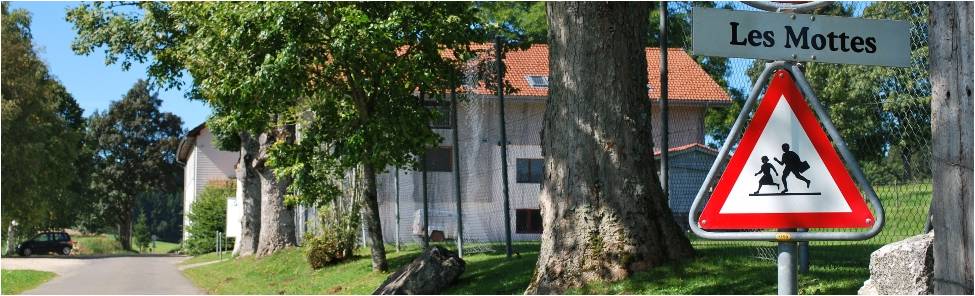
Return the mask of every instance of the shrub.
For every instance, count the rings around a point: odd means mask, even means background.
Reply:
[[[224,183],[212,183],[207,185],[190,207],[190,212],[188,213],[189,223],[187,227],[188,237],[183,244],[185,252],[192,255],[197,255],[215,251],[216,245],[216,232],[225,233],[226,213],[226,199],[235,195],[235,188],[232,182]]]
[[[114,254],[127,253],[113,237],[106,235],[98,235],[94,236],[83,236],[71,237],[78,242],[77,247],[76,254],[87,255]]]
[[[305,253],[307,261],[313,269],[318,269],[350,259],[353,255],[353,249],[355,245],[356,230],[358,226],[358,215],[351,213],[344,213],[334,210],[330,207],[324,207],[320,209],[322,224],[323,226],[321,235],[315,236],[309,234],[305,236]]]
[[[146,251],[149,247],[151,243],[151,235],[148,228],[147,223],[146,217],[144,213],[140,213],[136,223],[133,228],[133,237],[140,252]]]

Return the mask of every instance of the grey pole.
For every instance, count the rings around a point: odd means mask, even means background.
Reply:
[[[429,238],[430,234],[429,227],[429,210],[428,187],[428,179],[427,152],[425,152],[421,157],[422,164],[421,165],[422,171],[421,180],[422,184],[423,220],[423,237],[422,246],[424,250],[429,249]],[[420,100],[425,102],[425,93],[422,89],[420,92]]]
[[[453,160],[454,166],[453,171],[455,187],[457,230],[456,237],[458,256],[462,258],[463,256],[463,229],[462,196],[462,192],[460,172],[460,154],[458,134],[459,134],[458,129],[459,125],[458,121],[456,92],[452,89],[450,92],[451,106],[451,115],[453,151]]]
[[[660,148],[661,152],[660,163],[661,163],[660,174],[661,187],[664,193],[669,197],[669,150],[669,131],[668,98],[668,43],[666,30],[667,22],[667,1],[659,1],[660,18],[659,25],[660,65],[659,69],[660,73],[660,84],[659,89],[660,93],[661,123],[661,144]]]
[[[778,242],[778,268],[778,295],[797,295],[796,251],[797,242]]]
[[[428,214],[429,210],[427,181],[427,177],[426,152],[421,157],[422,165],[421,163],[422,171],[421,180],[422,184],[423,220],[423,226],[422,224],[423,233],[422,246],[425,251],[429,248],[429,216]]]
[[[500,142],[501,152],[501,173],[504,204],[505,237],[506,249],[506,255],[509,259],[513,253],[511,232],[510,203],[508,179],[507,150],[504,103],[504,74],[503,55],[501,43],[501,36],[496,36],[495,43],[495,50],[497,62],[497,88],[499,103]]]
[[[798,241],[798,271],[800,274],[804,274],[808,273],[809,269],[809,241]],[[808,228],[798,228],[796,232],[808,232]]]
[[[400,250],[400,198],[399,185],[400,187],[399,178],[399,169],[397,166],[394,171],[394,176],[395,190],[394,188],[395,196],[395,218],[396,222],[395,237],[395,247],[397,252],[401,251]]]

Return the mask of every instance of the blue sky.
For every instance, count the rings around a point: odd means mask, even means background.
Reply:
[[[135,64],[127,71],[123,71],[118,64],[106,65],[102,49],[88,56],[76,55],[69,46],[76,35],[71,24],[65,20],[66,9],[77,6],[78,2],[10,2],[11,9],[26,9],[32,14],[31,30],[35,47],[39,55],[47,64],[50,71],[67,89],[85,111],[85,116],[89,115],[95,110],[106,110],[111,101],[120,100],[138,79],[146,79],[146,64]],[[181,117],[184,123],[183,128],[189,129],[203,122],[210,113],[210,109],[204,102],[185,99],[181,90],[160,90],[157,95],[163,102],[161,107],[162,111],[171,112]]]

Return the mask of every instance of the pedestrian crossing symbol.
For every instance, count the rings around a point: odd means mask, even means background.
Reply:
[[[741,138],[736,151],[730,159],[699,219],[700,228],[714,230],[788,228],[861,228],[873,226],[874,218],[866,204],[862,195],[790,74],[784,70],[777,70],[763,98]]]

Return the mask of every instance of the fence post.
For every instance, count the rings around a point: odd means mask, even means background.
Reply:
[[[218,231],[216,231],[215,236],[215,251],[216,251],[218,255],[218,259],[222,259],[222,254],[220,248],[220,232]]]
[[[453,170],[453,174],[455,186],[456,210],[457,230],[456,238],[457,244],[458,256],[463,258],[463,233],[462,192],[460,172],[460,154],[458,134],[459,134],[458,129],[459,125],[458,121],[456,92],[454,88],[450,90],[451,109],[450,111],[451,115],[453,154],[453,161],[454,165]]]
[[[932,157],[931,168],[933,185],[931,207],[932,223],[934,231],[933,256],[934,260],[933,281],[934,294],[973,294],[973,248],[973,182],[975,178],[972,166],[973,160],[973,98],[972,94],[973,66],[972,54],[973,50],[973,4],[969,2],[930,2],[928,23],[930,30],[928,35],[929,47],[931,95],[931,123]]]
[[[660,160],[661,165],[660,170],[660,179],[662,191],[665,193],[669,201],[669,177],[668,173],[669,169],[669,143],[668,86],[668,44],[666,28],[667,24],[667,1],[660,1],[659,4],[659,26],[660,66],[659,68],[660,82],[659,90],[660,94],[661,130],[661,140],[660,149],[661,153]]]
[[[399,174],[399,169],[397,166],[394,171],[395,195],[395,218],[396,222],[395,233],[395,247],[397,252],[401,251],[400,250],[400,207]]]
[[[429,206],[428,197],[427,174],[427,163],[426,152],[421,157],[421,161],[422,173],[421,177],[422,187],[423,219],[422,230],[423,228],[422,246],[425,251],[429,248]]]
[[[506,257],[511,258],[513,251],[512,244],[509,189],[508,180],[507,149],[506,129],[504,101],[504,72],[503,55],[501,43],[502,41],[501,36],[496,36],[495,41],[495,46],[497,73],[497,89],[499,106],[498,108],[499,114],[500,134],[501,174],[504,203],[505,238],[506,248]]]
[[[809,241],[802,241],[798,243],[798,271],[800,274],[804,274],[808,273],[809,269]],[[806,228],[798,228],[797,231],[800,232],[806,232],[809,230]]]

